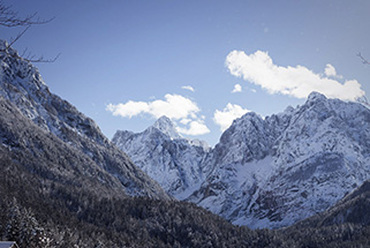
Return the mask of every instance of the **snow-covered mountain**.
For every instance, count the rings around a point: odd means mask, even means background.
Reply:
[[[171,194],[180,199],[188,195],[187,200],[195,203],[237,224],[249,226],[253,228],[275,228],[292,224],[297,221],[323,211],[334,204],[344,196],[370,177],[370,110],[360,104],[351,102],[344,102],[337,99],[328,99],[323,95],[313,92],[302,106],[287,108],[284,112],[263,118],[254,113],[248,113],[235,121],[222,135],[218,144],[212,149],[196,149],[183,139],[172,138],[168,131],[162,132],[157,128],[151,127],[139,134],[123,131],[117,132],[113,140],[122,149],[127,152],[140,167],[156,180]],[[181,194],[185,190],[187,194]]]
[[[201,162],[209,149],[208,145],[204,142],[196,140],[191,140],[185,139],[180,136],[171,120],[164,116],[156,121],[152,126],[140,133],[135,133],[127,131],[117,131],[112,140],[119,148],[129,155],[134,162],[138,166],[151,177],[157,181],[168,193],[179,199],[183,199],[195,190],[204,180],[204,175],[201,166]]]
[[[94,121],[84,115],[68,102],[51,93],[41,77],[37,69],[29,62],[20,58],[15,50],[8,46],[6,42],[0,40],[0,97],[1,97],[13,103],[25,117],[29,119],[44,131],[53,134],[72,149],[83,154],[84,156],[88,156],[92,163],[91,167],[97,166],[118,179],[124,192],[130,195],[142,195],[149,196],[153,198],[168,199],[170,198],[157,183],[150,178],[132,163],[130,159],[104,136]]]
[[[323,211],[334,204],[344,196],[370,177],[370,110],[357,103],[344,102],[337,99],[329,99],[318,93],[311,93],[305,104],[294,109],[289,107],[285,112],[264,119],[253,113],[249,113],[234,121],[231,127],[225,131],[219,142],[201,166],[212,167],[212,171],[199,190],[188,199],[228,219],[234,223],[255,228],[269,227],[273,228],[290,225],[297,221]]]

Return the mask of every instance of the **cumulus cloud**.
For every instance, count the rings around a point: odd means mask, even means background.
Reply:
[[[343,100],[354,100],[366,94],[361,88],[361,84],[356,80],[347,80],[343,83],[328,77],[336,74],[335,68],[328,64],[325,70],[325,76],[317,74],[305,67],[299,65],[294,67],[290,66],[286,67],[275,65],[267,52],[259,51],[249,55],[242,51],[231,51],[227,57],[225,63],[231,74],[238,77],[260,86],[265,89],[271,94],[279,93],[293,96],[299,98],[305,98],[313,91],[319,92],[331,98],[339,98]]]
[[[234,86],[234,90],[233,88],[232,93],[242,92],[242,86],[239,84],[235,84]]]
[[[177,131],[183,134],[190,135],[194,135],[192,136],[198,135],[202,135],[210,132],[210,131],[207,126],[206,126],[202,120],[194,120],[189,123],[189,127],[185,128],[179,127],[178,126]]]
[[[186,126],[180,129],[180,133],[191,135],[198,135],[208,133],[209,130],[204,123],[202,117],[197,117],[200,110],[196,103],[188,98],[175,94],[166,94],[163,100],[155,100],[147,102],[141,101],[129,101],[125,103],[113,104],[107,104],[106,110],[110,112],[115,116],[119,116],[127,118],[131,118],[138,115],[147,114],[155,118],[158,118],[162,116],[166,116],[176,123],[178,122]]]
[[[325,69],[324,72],[327,77],[334,76],[336,76],[336,69],[331,64],[327,64]]]
[[[200,111],[196,103],[189,99],[180,95],[174,94],[165,94],[165,100],[155,100],[150,102],[136,101],[129,101],[125,103],[120,103],[116,105],[110,104],[107,106],[107,110],[113,113],[114,116],[119,116],[131,118],[132,117],[141,114],[149,114],[157,118],[158,118],[164,115],[171,119],[177,120],[182,118],[186,118],[189,116],[193,116]]]
[[[330,64],[327,64],[325,70],[324,69],[324,74],[328,77],[332,77],[340,79],[343,78],[341,75],[337,75],[337,73],[335,67]]]
[[[232,124],[233,120],[240,117],[248,112],[251,112],[247,109],[243,109],[241,106],[234,104],[228,103],[226,107],[222,110],[216,110],[214,113],[213,119],[216,124],[220,126],[220,130],[223,132],[224,131]]]
[[[183,86],[180,88],[194,92],[195,91],[193,87],[189,85],[185,86]]]

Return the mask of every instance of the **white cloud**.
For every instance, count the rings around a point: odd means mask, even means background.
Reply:
[[[327,64],[324,72],[327,77],[334,76],[336,76],[336,69],[331,64]]]
[[[183,119],[181,119],[180,122],[181,124],[186,125],[192,121],[191,119],[185,118]]]
[[[193,87],[189,85],[185,86],[183,86],[180,88],[194,92],[195,91]]]
[[[328,77],[332,77],[340,79],[343,78],[341,75],[337,75],[337,73],[335,67],[330,64],[327,64],[325,70],[324,69],[324,74]]]
[[[203,120],[202,117],[197,117],[200,110],[196,103],[189,99],[180,95],[174,94],[166,94],[164,100],[155,100],[147,102],[139,101],[129,101],[125,103],[113,104],[107,104],[106,110],[111,112],[115,116],[119,116],[129,118],[143,114],[148,114],[155,118],[158,118],[165,115],[177,124],[178,122],[186,126],[180,129],[180,133],[191,135],[201,135],[210,132]]]
[[[243,109],[241,106],[234,104],[228,103],[226,107],[221,111],[222,110],[216,110],[214,113],[213,119],[216,124],[220,126],[220,131],[225,131],[232,123],[235,119],[240,117],[248,112],[251,112],[247,109]]]
[[[239,84],[235,84],[234,86],[234,90],[233,88],[232,93],[242,92],[242,86]]]
[[[155,100],[150,102],[134,101],[129,101],[126,103],[120,103],[116,105],[110,104],[107,106],[107,110],[113,113],[114,116],[119,116],[131,118],[133,116],[141,114],[148,114],[158,118],[164,115],[166,115],[168,118],[177,120],[182,118],[186,118],[189,116],[196,116],[196,113],[200,111],[196,103],[187,98],[180,95],[172,94],[165,94],[165,100]]]
[[[106,110],[112,112],[114,116],[119,116],[131,118],[132,117],[138,115],[142,113],[149,112],[149,104],[145,102],[140,102],[128,101],[128,102],[124,104],[120,103],[116,105],[110,104],[107,106]]]
[[[245,54],[243,51],[231,51],[227,57],[225,63],[232,75],[243,78],[243,79],[260,86],[265,89],[271,94],[279,93],[293,96],[299,98],[306,98],[312,91],[316,91],[322,93],[331,98],[339,98],[345,100],[353,100],[364,95],[365,93],[361,88],[361,84],[356,80],[346,80],[343,84],[327,76],[316,74],[307,68],[299,65],[294,67],[290,66],[286,67],[275,65],[267,52],[258,51],[250,55]],[[327,72],[332,75],[333,71],[331,67],[327,65]]]
[[[196,136],[194,135],[202,135],[210,132],[210,131],[203,121],[199,120],[194,120],[189,123],[189,127],[187,128],[183,128],[179,127],[177,128],[178,132],[182,133],[183,134]]]

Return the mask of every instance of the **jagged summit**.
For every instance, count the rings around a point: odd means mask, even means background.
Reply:
[[[345,195],[370,177],[370,110],[357,103],[328,98],[318,92],[312,92],[302,106],[289,107],[283,112],[262,118],[257,113],[248,113],[234,121],[230,127],[222,134],[219,143],[212,149],[202,149],[201,153],[193,146],[188,146],[184,139],[172,140],[161,131],[154,135],[142,134],[134,134],[120,143],[120,147],[129,153],[134,161],[143,161],[141,167],[160,183],[173,196],[193,202],[239,225],[245,225],[255,228],[275,228],[290,225],[302,219],[323,211],[334,204]],[[197,180],[183,180],[192,176]],[[188,171],[198,172],[192,174]]]
[[[199,165],[206,154],[210,149],[207,143],[203,141],[183,138],[178,134],[172,121],[167,116],[162,116],[150,127],[140,133],[135,133],[127,131],[117,131],[112,140],[120,149],[127,153],[134,162],[150,176],[154,179],[170,194],[179,199],[184,199],[198,187],[203,180],[203,172]]]
[[[175,126],[173,122],[166,116],[162,116],[151,126],[155,128],[156,128],[163,133],[167,135],[171,138],[174,139],[178,139],[182,138],[177,131]]]
[[[307,101],[319,100],[323,101],[327,99],[327,98],[324,94],[314,91],[312,92],[311,92],[307,98]]]
[[[362,182],[370,177],[370,111],[360,104],[327,98],[322,94],[314,92],[310,94],[305,104],[276,115],[269,116],[264,119],[258,118],[254,115],[249,113],[235,121],[223,134],[219,142],[202,163],[202,167],[208,168],[214,166],[201,188],[191,196],[190,200],[230,220],[235,223],[257,228],[268,227],[279,227],[289,225],[301,219],[322,211],[331,206]]]

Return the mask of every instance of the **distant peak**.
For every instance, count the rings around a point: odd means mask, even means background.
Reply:
[[[314,91],[310,93],[307,99],[308,102],[313,101],[321,100],[325,100],[327,99],[325,95],[321,93]]]
[[[286,108],[284,111],[284,113],[290,113],[294,112],[295,109],[291,106],[290,105],[287,107]]]
[[[176,128],[173,122],[166,116],[162,116],[151,126],[159,130],[160,131],[173,139],[176,139],[181,138],[181,137],[176,130]]]
[[[172,121],[166,116],[164,116],[166,115],[162,116],[159,118],[157,120],[154,124],[154,126],[157,125],[173,125]]]

